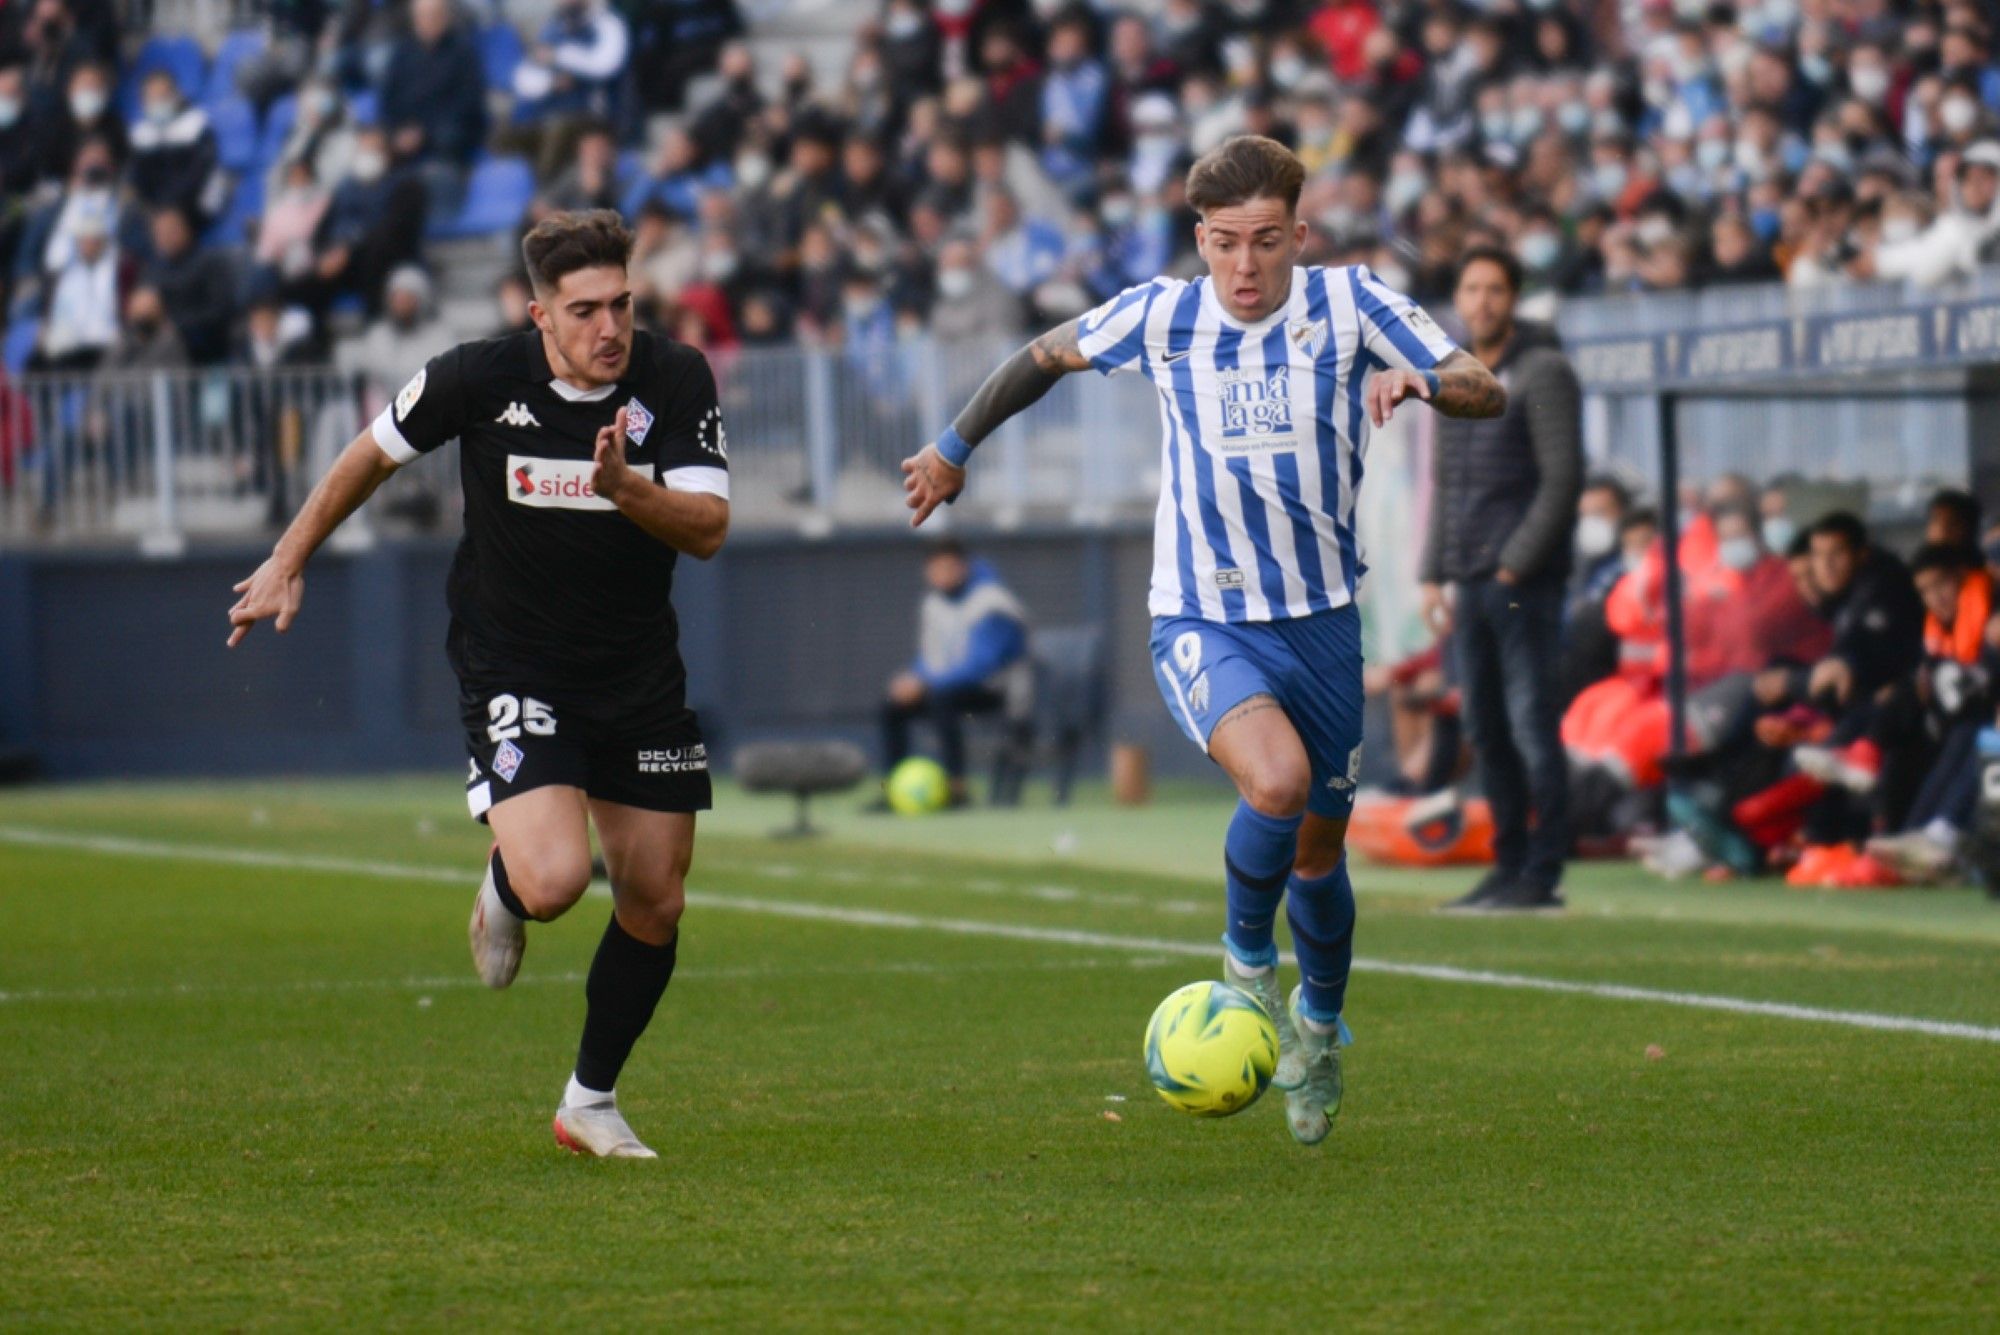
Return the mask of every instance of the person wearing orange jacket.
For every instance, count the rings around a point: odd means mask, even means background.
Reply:
[[[1915,809],[1917,792],[1935,767],[1948,736],[1962,723],[1971,722],[1976,733],[1986,696],[1988,643],[1994,608],[1994,585],[1989,575],[1961,546],[1930,542],[1911,561],[1912,581],[1923,605],[1922,660],[1915,668],[1882,688],[1864,706],[1860,727],[1847,729],[1852,741],[1795,748],[1794,760],[1801,771],[1826,784],[1872,799],[1877,823],[1892,829],[1905,825]]]

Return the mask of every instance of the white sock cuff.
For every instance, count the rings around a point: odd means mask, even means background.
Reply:
[[[573,1073],[567,1083],[563,1100],[565,1105],[571,1107],[582,1107],[606,1105],[615,1105],[615,1091],[599,1091],[591,1090],[581,1084]]]

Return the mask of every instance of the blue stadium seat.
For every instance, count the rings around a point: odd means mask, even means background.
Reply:
[[[265,200],[265,181],[261,171],[242,176],[235,182],[229,204],[223,213],[204,235],[204,243],[210,246],[224,247],[243,245],[249,238],[249,222],[262,216]]]
[[[240,173],[253,172],[260,167],[260,133],[255,112],[248,100],[239,95],[232,95],[208,105],[208,114],[217,139],[218,159],[225,168]]]
[[[239,70],[246,63],[263,53],[267,39],[262,29],[248,28],[234,31],[225,35],[218,45],[201,99],[212,106],[239,93],[236,83]]]
[[[39,336],[40,324],[39,318],[29,317],[14,320],[9,324],[5,338],[4,347],[0,347],[0,361],[4,361],[6,371],[12,376],[21,374],[34,350]]]
[[[349,93],[347,104],[348,115],[351,122],[358,126],[374,126],[380,121],[380,104],[379,95],[371,89],[363,89]]]
[[[266,109],[260,137],[258,156],[261,167],[266,168],[277,160],[296,123],[298,108],[297,95],[287,94],[272,101]]]
[[[511,91],[514,74],[524,55],[523,43],[517,30],[511,24],[499,23],[480,30],[478,41],[488,90]]]
[[[431,239],[444,240],[509,232],[518,225],[535,192],[534,172],[524,157],[497,156],[483,159],[476,163],[468,179],[464,204],[454,218],[433,219],[427,230]]]
[[[119,93],[120,106],[128,119],[135,118],[139,110],[140,89],[146,77],[157,70],[165,70],[174,76],[184,94],[191,99],[198,98],[204,91],[208,60],[199,42],[191,36],[166,34],[148,38],[134,59]]]

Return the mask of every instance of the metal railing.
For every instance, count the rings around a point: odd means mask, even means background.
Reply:
[[[256,536],[276,530],[383,399],[350,374],[322,368],[264,371],[234,369],[29,375],[0,389],[0,545],[130,542],[153,554],[178,553],[190,539]],[[900,462],[939,429],[1016,340],[945,344],[919,337],[865,350],[749,349],[714,356],[731,456],[737,524],[809,531],[898,523],[902,512]],[[1157,492],[1158,418],[1152,389],[1135,375],[1066,383],[984,446],[974,484],[952,514],[1004,525],[1032,520],[1086,523],[1149,511]],[[393,477],[351,524],[362,541],[370,529],[453,532],[461,520],[455,451],[442,451]]]
[[[135,542],[148,552],[176,552],[190,539],[266,534],[289,518],[313,482],[382,402],[382,390],[330,369],[32,375],[0,388],[0,544]],[[998,336],[948,344],[920,337],[846,349],[753,348],[712,355],[727,427],[737,527],[817,532],[898,524],[902,515],[899,461],[935,434],[1019,339]],[[1684,398],[1680,436],[1687,475],[1698,479],[1730,468],[1765,476],[1787,471],[1883,486],[1963,476],[1970,408],[1963,392],[1914,390],[1920,371],[1855,377],[1851,389],[1787,391],[1780,385],[1760,397]],[[1160,430],[1156,395],[1141,376],[1071,377],[982,446],[970,489],[945,518],[1006,526],[1027,521],[1092,524],[1149,514],[1158,495]],[[393,477],[342,536],[365,542],[371,530],[455,532],[461,509],[454,451],[442,451]],[[1649,478],[1657,455],[1657,415],[1650,392],[1637,388],[1586,395],[1585,436],[1592,457]],[[1581,320],[1604,318],[1601,305],[1585,307]]]
[[[361,387],[351,375],[315,368],[260,371],[243,369],[32,375],[0,390],[0,543],[133,541],[150,554],[177,554],[190,537],[239,537],[280,527],[363,420]],[[448,469],[434,469],[394,484],[370,504],[376,514],[436,516],[446,512],[457,481]]]

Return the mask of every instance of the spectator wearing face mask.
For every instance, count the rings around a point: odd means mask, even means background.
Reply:
[[[314,263],[313,240],[329,206],[332,196],[315,178],[310,159],[300,158],[290,164],[282,188],[270,194],[257,230],[252,259],[259,268],[270,272],[286,283],[307,280]]]
[[[272,168],[267,190],[274,197],[287,183],[293,163],[308,163],[315,181],[329,183],[342,181],[350,172],[357,136],[338,88],[329,80],[317,78],[304,83],[297,96],[296,118]]]
[[[1770,551],[1789,558],[1800,528],[1790,514],[1790,498],[1787,481],[1780,479],[1767,484],[1759,494],[1756,503],[1759,522],[1759,531],[1765,547]]]
[[[1699,675],[1716,677],[1759,670],[1781,657],[1818,658],[1830,644],[1830,632],[1803,598],[1784,556],[1765,545],[1756,511],[1745,501],[1731,501],[1713,511],[1721,593],[1709,610],[1711,625],[1702,627],[1710,658],[1695,666]]]
[[[137,200],[150,208],[177,207],[188,214],[200,229],[215,217],[226,200],[228,185],[219,168],[216,135],[203,108],[189,104],[172,75],[161,70],[147,77],[142,87],[141,118],[131,129],[128,177]]]
[[[377,307],[389,272],[419,256],[428,198],[422,181],[413,172],[392,168],[387,139],[383,130],[371,127],[358,133],[349,176],[337,184],[315,240],[314,291],[299,294],[304,303],[320,309],[337,294],[350,293],[361,296],[371,309]]]
[[[0,65],[0,192],[15,197],[26,195],[41,182],[43,151],[39,141],[45,131],[28,105],[24,72],[19,65]]]
[[[53,276],[38,347],[32,366],[50,371],[76,371],[94,369],[119,340],[121,305],[132,275],[131,265],[120,256],[104,217],[92,215],[78,221],[74,253],[67,264]]]
[[[940,251],[935,282],[935,299],[931,312],[932,334],[943,340],[971,339],[1016,331],[1022,325],[1022,303],[979,261],[977,249],[971,241],[962,237],[949,240]]]
[[[103,220],[115,238],[122,235],[124,225],[109,147],[103,140],[90,139],[81,146],[62,197],[29,221],[16,257],[16,278],[30,279],[40,272],[61,270],[74,255],[77,229],[89,220]]]
[[[1627,568],[1622,541],[1628,518],[1634,517],[1628,490],[1614,478],[1600,475],[1587,480],[1579,497],[1575,563],[1564,613],[1563,648],[1563,705],[1565,709],[1583,689],[1617,671],[1618,642],[1605,623],[1605,601]],[[1637,517],[1650,517],[1650,511],[1638,511]]]
[[[72,174],[76,157],[87,139],[100,139],[109,150],[114,170],[125,161],[128,151],[126,127],[112,111],[112,74],[104,67],[93,62],[77,66],[69,75],[61,108],[43,119],[44,123],[38,127],[40,158],[36,173],[41,180],[65,180]]]
[[[1954,205],[1920,233],[1903,239],[1891,239],[1888,234],[1872,255],[1859,257],[1852,269],[1856,276],[1909,281],[1919,286],[1934,287],[1974,273],[1981,264],[2000,257],[2000,141],[1983,140],[1965,149],[1957,162]]]

